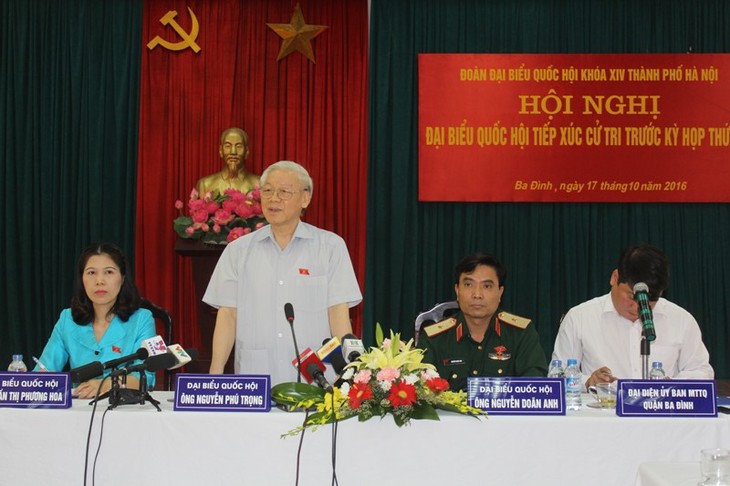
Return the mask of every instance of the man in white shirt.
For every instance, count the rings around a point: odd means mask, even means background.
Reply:
[[[311,178],[302,166],[290,161],[280,161],[268,167],[262,175],[260,189],[263,213],[269,224],[228,244],[221,256],[202,300],[218,310],[213,338],[210,373],[221,374],[235,343],[234,369],[236,373],[270,374],[273,384],[297,380],[297,371],[291,362],[296,358],[290,326],[284,311],[285,304],[291,303],[295,314],[293,325],[300,354],[308,347],[316,351],[325,339],[334,336],[341,338],[352,331],[348,310],[362,301],[362,297],[344,240],[334,233],[317,228],[301,221],[301,215],[311,201],[313,186]]]
[[[618,266],[612,273],[610,279],[611,291],[607,294],[585,302],[569,310],[562,322],[556,340],[552,358],[565,362],[572,357],[578,360],[587,387],[603,382],[610,382],[619,379],[642,379],[642,357],[640,349],[643,329],[633,291],[634,284],[642,282],[648,285],[656,337],[650,344],[650,363],[657,361],[662,362],[667,378],[688,379],[713,379],[714,371],[709,362],[709,354],[703,342],[699,326],[691,314],[677,305],[661,297],[669,283],[669,264],[662,250],[650,245],[642,244],[626,247],[619,260]]]

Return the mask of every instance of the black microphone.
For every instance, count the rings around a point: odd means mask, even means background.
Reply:
[[[82,383],[99,376],[103,374],[104,370],[109,368],[113,368],[121,364],[131,361],[147,358],[149,354],[148,350],[144,348],[139,348],[135,353],[108,361],[103,363],[95,361],[79,367],[69,370],[72,382],[77,383]]]
[[[341,375],[347,363],[341,353],[341,348],[339,344],[339,340],[337,339],[338,346],[334,350],[328,354],[324,356],[320,356],[320,352],[336,338],[332,338],[330,339],[324,339],[322,343],[323,347],[317,353],[320,358],[324,360],[327,359],[332,365],[334,371],[337,375]]]
[[[333,353],[329,356],[330,362],[332,365],[333,369],[337,376],[337,378],[334,384],[335,386],[340,387],[344,381],[341,377],[345,368],[347,364],[342,354],[338,353]]]
[[[139,371],[142,372],[146,371],[155,372],[173,367],[177,365],[178,361],[175,355],[171,353],[166,353],[148,357],[146,360],[141,363],[114,370],[111,374],[112,378],[114,376],[126,375],[130,373]]]
[[[108,361],[103,363],[103,369],[114,368],[121,364],[136,360],[142,360],[146,359],[149,355],[149,351],[145,348],[139,348],[135,353]]]
[[[284,307],[284,310],[287,321],[289,321],[291,325],[293,325],[294,319],[294,314],[293,305],[290,303],[286,303]]]
[[[365,352],[364,347],[362,341],[353,334],[349,333],[344,335],[342,339],[342,345],[343,355],[348,362],[352,362],[356,360]]]
[[[74,383],[82,383],[103,374],[104,366],[100,361],[95,361],[85,365],[69,370],[71,377],[71,381]]]
[[[634,284],[633,290],[634,296],[639,308],[639,317],[643,326],[643,330],[642,334],[647,341],[654,341],[656,338],[655,329],[653,321],[653,313],[649,303],[648,286],[642,282]]]
[[[294,312],[293,307],[291,303],[285,303],[284,310],[286,318],[289,323],[293,340],[297,362],[297,381],[301,384],[301,360],[298,349],[298,346],[294,329]]]
[[[332,387],[327,380],[322,370],[318,366],[316,362],[309,362],[306,367],[306,371],[319,386],[325,390],[329,392],[333,391]]]

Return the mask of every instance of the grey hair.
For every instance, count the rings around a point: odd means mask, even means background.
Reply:
[[[265,169],[260,179],[262,186],[266,185],[269,174],[278,170],[286,170],[294,172],[297,176],[300,182],[309,193],[311,197],[313,190],[313,182],[311,176],[305,168],[299,164],[293,161],[282,160],[272,164]]]

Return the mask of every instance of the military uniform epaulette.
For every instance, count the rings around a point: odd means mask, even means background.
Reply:
[[[433,337],[442,333],[456,326],[457,322],[455,318],[452,317],[428,326],[424,330],[428,337]]]
[[[531,319],[519,316],[505,312],[500,312],[497,317],[502,322],[521,329],[525,329],[530,323]]]

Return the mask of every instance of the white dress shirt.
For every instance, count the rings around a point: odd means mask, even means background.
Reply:
[[[625,379],[642,379],[642,357],[640,347],[642,336],[642,324],[640,320],[631,321],[618,314],[609,293],[583,303],[571,309],[563,319],[556,340],[552,358],[562,360],[564,366],[569,358],[578,359],[584,381],[597,369],[607,365],[615,377]],[[701,338],[701,332],[697,322],[690,313],[668,300],[660,298],[653,309],[653,320],[657,337],[650,345],[649,367],[653,361],[661,361],[667,377],[683,379],[714,379],[714,371],[709,362],[709,354]]]
[[[291,240],[283,251],[276,242],[268,225],[229,244],[221,255],[202,301],[214,307],[232,307],[237,309],[234,370],[238,374],[270,374],[273,384],[297,381],[297,372],[292,363],[296,358],[290,326],[284,314],[285,303],[292,303],[295,317],[293,326],[300,354],[308,347],[316,351],[331,334],[329,325],[328,308],[337,304],[345,303],[352,307],[361,301],[362,297],[344,240],[334,233],[320,229],[300,221]]]

